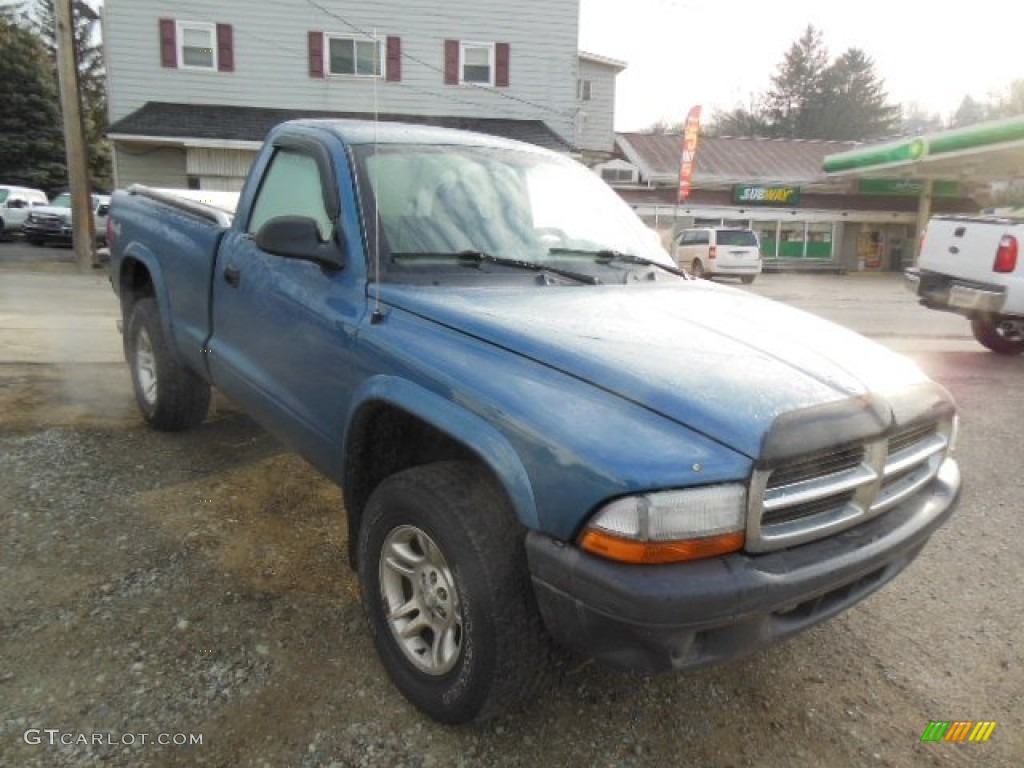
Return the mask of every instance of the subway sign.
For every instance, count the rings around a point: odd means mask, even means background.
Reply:
[[[736,203],[752,205],[781,205],[792,206],[799,205],[801,192],[800,187],[786,186],[741,185],[735,185],[733,189],[733,198]]]

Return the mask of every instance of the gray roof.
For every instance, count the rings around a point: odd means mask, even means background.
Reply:
[[[694,182],[706,184],[728,184],[744,182],[758,182],[800,184],[828,183],[828,178],[821,168],[824,157],[859,146],[859,142],[723,137],[700,137],[694,167]],[[645,181],[674,184],[678,176],[682,137],[678,134],[617,133],[616,140],[625,157],[640,169]]]
[[[310,118],[372,120],[374,115],[365,113],[260,108],[218,105],[147,102],[144,106],[111,125],[106,132],[113,136],[135,136],[159,138],[262,141],[273,127],[288,120]],[[388,114],[379,114],[379,120],[468,130],[525,142],[560,152],[571,152],[573,148],[541,120]]]

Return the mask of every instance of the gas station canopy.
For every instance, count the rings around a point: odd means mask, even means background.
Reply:
[[[823,169],[829,176],[840,177],[916,180],[922,182],[918,202],[917,232],[923,232],[930,216],[933,188],[938,180],[953,180],[965,183],[985,183],[1024,177],[1024,115],[847,151],[827,156],[823,160]]]
[[[989,122],[847,151],[825,157],[822,168],[828,175],[872,178],[891,178],[925,180],[949,179],[969,183],[980,183],[1024,177],[1024,115],[1007,119]]]

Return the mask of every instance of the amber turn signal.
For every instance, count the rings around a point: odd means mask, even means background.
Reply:
[[[696,560],[730,553],[742,549],[745,541],[743,532],[736,531],[700,538],[663,541],[641,541],[619,537],[597,528],[588,528],[578,541],[582,549],[605,558],[621,562],[640,564],[653,564]]]

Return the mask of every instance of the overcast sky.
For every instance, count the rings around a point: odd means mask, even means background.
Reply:
[[[1024,2],[1007,0],[981,3],[943,3],[914,0],[856,0],[847,3],[830,0],[580,0],[580,49],[625,61],[629,66],[617,79],[616,130],[642,129],[661,118],[677,123],[693,104],[728,109],[748,103],[751,95],[765,90],[785,52],[810,22],[821,30],[832,58],[850,47],[860,47],[873,59],[893,103],[915,103],[945,118],[956,110],[965,94],[981,100],[994,93],[1003,93],[1013,79],[1024,78]]]

